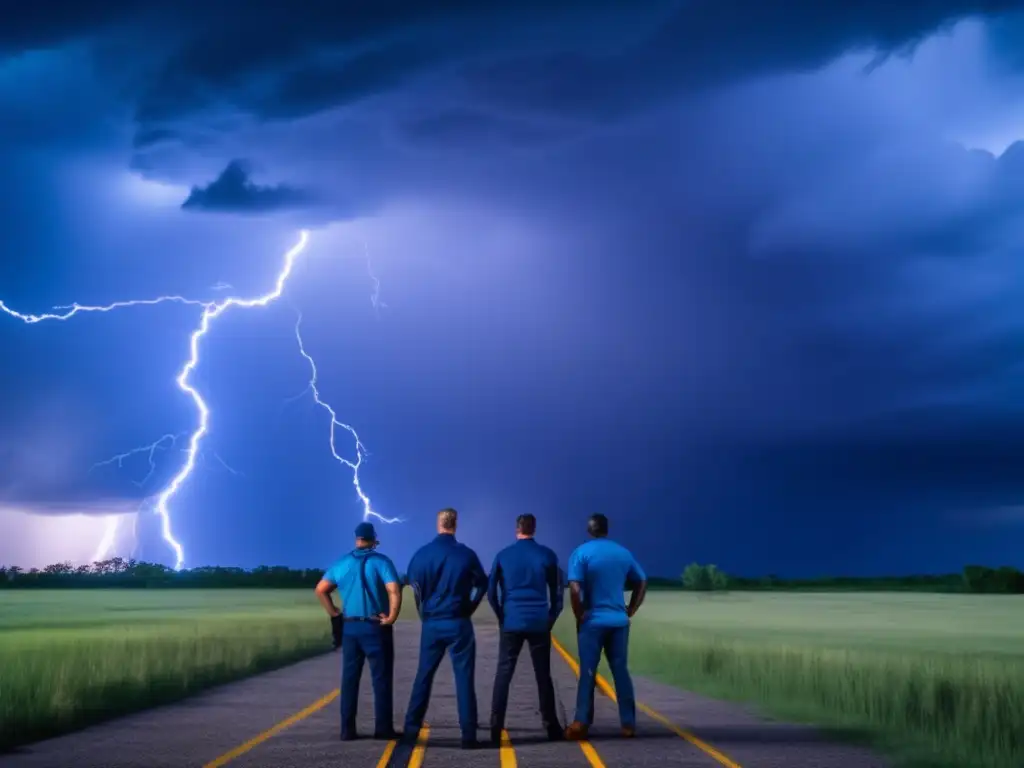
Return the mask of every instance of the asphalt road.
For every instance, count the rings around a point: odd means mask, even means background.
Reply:
[[[596,718],[589,743],[545,742],[536,704],[536,691],[529,657],[524,648],[511,691],[507,724],[508,739],[503,749],[460,750],[452,670],[446,660],[436,678],[425,729],[416,749],[365,739],[343,743],[339,741],[340,715],[337,689],[341,660],[335,652],[214,690],[173,705],[158,708],[26,747],[0,758],[0,768],[221,768],[324,768],[427,767],[466,768],[489,765],[504,768],[580,768],[608,766],[682,768],[883,768],[887,763],[863,748],[831,743],[810,728],[766,721],[741,707],[693,695],[643,679],[635,679],[640,708],[637,738],[628,740],[619,737],[616,706],[607,695],[597,695]],[[414,675],[418,653],[418,623],[402,621],[396,629],[396,727],[400,728]],[[486,738],[497,646],[496,626],[478,625],[477,680],[481,739]],[[576,683],[573,661],[557,649],[552,662],[560,713],[571,720]],[[363,673],[358,727],[361,733],[372,733],[372,696],[367,672]]]

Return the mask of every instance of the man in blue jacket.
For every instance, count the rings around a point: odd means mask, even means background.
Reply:
[[[355,528],[356,548],[329,568],[316,588],[316,594],[334,623],[343,617],[345,627],[342,637],[343,665],[341,687],[341,740],[348,741],[356,738],[356,721],[359,683],[365,659],[369,661],[374,697],[375,730],[373,738],[390,740],[398,737],[393,728],[393,680],[394,658],[393,626],[401,609],[402,593],[398,575],[392,560],[375,550],[378,543],[373,524],[364,521]],[[334,605],[331,594],[337,588],[342,604],[341,611]]]
[[[498,662],[494,685],[489,735],[494,744],[500,744],[501,733],[504,728],[510,684],[523,644],[528,644],[537,684],[541,719],[550,740],[560,740],[563,735],[558,719],[551,673],[551,630],[563,607],[563,594],[557,557],[553,551],[535,541],[536,519],[531,513],[518,516],[516,523],[516,543],[502,550],[496,557],[489,576],[488,600],[498,619],[500,627]]]
[[[421,634],[419,663],[405,720],[404,737],[408,740],[415,739],[426,717],[434,676],[447,649],[451,659],[455,678],[457,702],[463,749],[477,748],[477,702],[475,688],[475,666],[476,654],[475,635],[471,617],[486,594],[487,579],[477,554],[470,548],[456,541],[457,511],[448,507],[437,514],[437,537],[416,552],[411,561],[407,573],[421,619]]]
[[[608,520],[604,515],[595,514],[588,520],[588,532],[592,538],[574,551],[569,562],[568,573],[571,603],[577,626],[580,672],[574,721],[566,730],[566,737],[572,740],[585,740],[594,715],[594,697],[597,669],[603,650],[613,677],[623,736],[630,737],[635,735],[636,720],[634,691],[627,662],[630,620],[642,604],[646,591],[646,575],[628,549],[608,539]],[[624,591],[627,584],[632,592],[628,608],[624,600]]]

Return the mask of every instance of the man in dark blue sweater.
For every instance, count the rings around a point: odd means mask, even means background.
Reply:
[[[549,738],[556,741],[564,737],[558,721],[551,672],[551,630],[563,607],[563,593],[560,570],[556,553],[535,541],[536,519],[531,513],[518,516],[516,523],[516,543],[502,550],[496,557],[489,577],[488,600],[498,619],[501,628],[490,724],[490,736],[493,743],[499,744],[504,727],[510,684],[523,644],[528,644],[537,683],[541,717]]]
[[[471,617],[486,594],[487,579],[477,554],[470,548],[456,541],[457,511],[449,508],[439,512],[437,518],[437,537],[414,554],[406,574],[421,618],[421,634],[419,663],[405,720],[404,738],[414,741],[425,719],[435,674],[447,649],[452,662],[456,685],[456,693],[463,749],[477,747],[477,702],[475,688],[476,644]]]

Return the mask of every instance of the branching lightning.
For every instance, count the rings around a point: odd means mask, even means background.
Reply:
[[[309,364],[311,371],[311,376],[307,388],[312,394],[316,404],[323,408],[331,417],[329,436],[329,443],[333,458],[351,470],[354,488],[363,505],[363,520],[374,518],[385,523],[395,523],[402,521],[397,518],[386,518],[375,511],[368,496],[361,487],[359,472],[367,452],[358,435],[353,427],[339,420],[335,411],[330,404],[322,400],[317,386],[318,376],[317,367],[313,358],[306,350],[300,331],[302,316],[299,312],[295,326],[295,334],[300,353]],[[336,447],[336,427],[341,427],[351,435],[355,442],[356,458],[354,462],[340,455]]]
[[[203,307],[199,325],[190,337],[190,355],[175,379],[177,385],[192,401],[198,414],[198,424],[189,439],[183,466],[153,500],[154,510],[161,520],[162,537],[176,555],[175,569],[180,570],[184,563],[184,549],[172,534],[169,507],[170,503],[194,470],[200,453],[200,446],[208,430],[210,410],[199,391],[191,384],[191,375],[200,362],[200,342],[208,332],[214,320],[232,307],[246,308],[264,307],[281,297],[298,256],[305,250],[309,237],[308,231],[303,230],[297,243],[285,254],[283,267],[278,274],[273,289],[264,295],[247,299],[231,297],[215,301],[202,301],[175,295],[141,300],[123,300],[100,306],[76,304],[54,307],[52,313],[30,314],[17,312],[0,300],[0,311],[29,324],[50,320],[65,321],[78,314],[94,312],[106,313],[123,308],[173,303]],[[359,473],[366,451],[354,429],[338,420],[335,411],[321,399],[317,387],[317,371],[314,361],[305,350],[297,322],[295,330],[301,353],[311,366],[312,377],[307,388],[312,391],[317,404],[326,409],[331,416],[330,445],[334,458],[352,470],[353,484],[364,508],[363,519],[372,517],[391,524],[400,520],[386,518],[373,510],[369,499],[361,487]],[[151,444],[135,448],[94,465],[92,469],[102,465],[121,464],[128,457],[142,452],[148,455],[150,471],[137,485],[142,486],[151,478],[155,469],[154,454],[168,443],[173,445],[182,435],[167,434]],[[335,430],[339,425],[355,438],[357,459],[353,462],[339,455],[335,447]],[[111,550],[120,522],[120,515],[109,519],[95,559],[102,559]],[[379,303],[379,282],[370,269],[376,287],[372,301],[376,310]],[[229,472],[240,474],[228,465],[217,454],[212,455]],[[214,290],[231,288],[226,284],[217,284]]]
[[[125,460],[136,454],[146,453],[148,457],[149,471],[141,481],[132,481],[137,487],[142,488],[149,481],[156,470],[155,453],[164,448],[165,442],[173,446],[186,433],[166,434],[152,443],[144,446],[139,446],[105,460],[97,462],[89,469],[90,473],[99,467],[116,464],[118,468],[122,467]]]

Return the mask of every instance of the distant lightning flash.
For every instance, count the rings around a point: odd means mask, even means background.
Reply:
[[[330,447],[333,458],[351,470],[354,488],[363,505],[363,520],[374,518],[388,524],[402,522],[397,518],[387,518],[374,511],[369,497],[363,490],[360,482],[359,471],[367,452],[358,435],[353,427],[340,421],[331,405],[321,399],[317,384],[318,374],[315,362],[311,355],[306,351],[300,330],[302,316],[299,312],[295,326],[295,334],[300,353],[310,366],[311,376],[307,389],[312,393],[315,403],[325,409],[331,418],[330,429]],[[337,427],[341,427],[349,433],[355,441],[356,461],[351,461],[338,454],[335,437]]]
[[[368,249],[364,241],[363,246],[364,254],[366,261],[368,275],[374,284],[374,291],[371,297],[371,303],[375,312],[379,314],[379,308],[387,308],[387,304],[380,300],[380,281],[374,272],[372,267],[372,263],[370,259]]]

